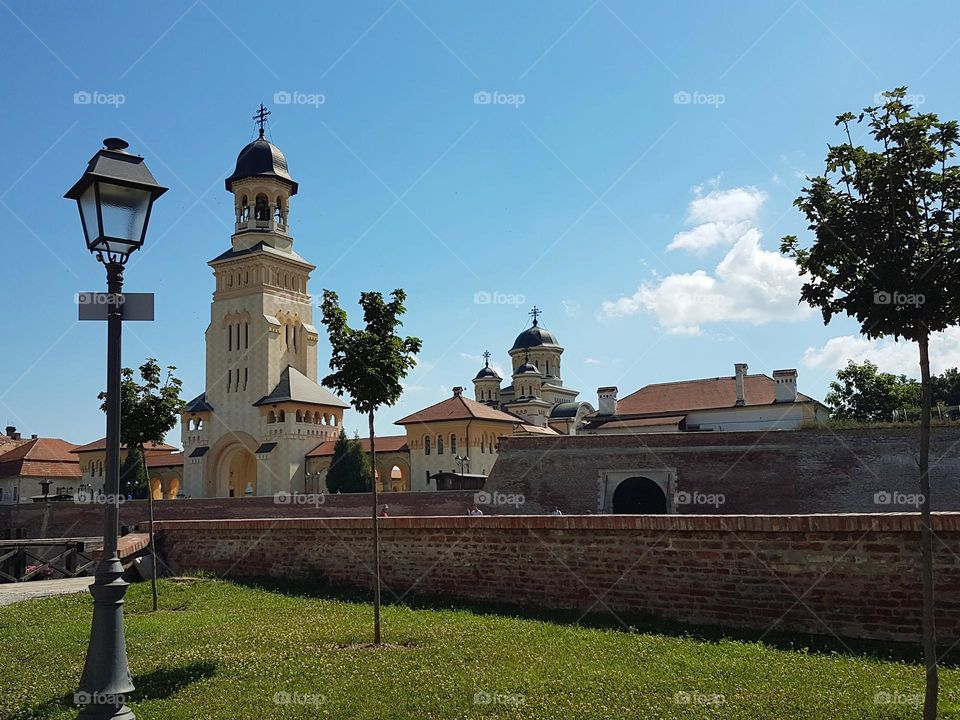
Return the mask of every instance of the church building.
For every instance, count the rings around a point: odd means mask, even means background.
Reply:
[[[564,385],[561,376],[561,357],[564,351],[553,333],[539,325],[540,310],[535,306],[531,311],[532,325],[518,335],[509,351],[512,368],[511,383],[502,388],[503,379],[489,364],[490,352],[484,352],[485,365],[473,379],[476,400],[517,416],[526,424],[554,430],[559,434],[574,435],[584,424],[587,417],[595,412],[589,403],[577,401],[578,391]]]
[[[215,281],[209,326],[206,331],[206,390],[187,404],[182,415],[185,492],[192,497],[234,497],[303,490],[306,455],[323,441],[337,438],[347,404],[317,383],[317,332],[307,283],[315,267],[295,251],[290,222],[291,200],[299,191],[282,152],[264,137],[264,123],[267,112],[262,106],[258,115],[259,137],[239,151],[234,172],[224,182],[234,201],[234,230],[229,248],[209,262]]]

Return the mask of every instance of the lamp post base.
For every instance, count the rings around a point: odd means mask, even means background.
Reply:
[[[93,618],[85,665],[78,691],[75,696],[75,704],[82,706],[77,720],[135,720],[135,715],[125,703],[127,698],[134,690],[126,655],[123,625],[123,603],[128,584],[123,578],[123,566],[115,552],[111,557],[106,557],[100,560],[90,592],[94,599]]]

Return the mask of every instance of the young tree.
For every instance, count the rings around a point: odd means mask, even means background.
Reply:
[[[889,422],[893,417],[894,411],[904,408],[915,408],[921,404],[921,385],[914,380],[902,375],[880,372],[875,364],[867,360],[859,364],[850,360],[845,367],[837,372],[837,380],[830,383],[830,390],[825,399],[834,418],[872,422]]]
[[[368,492],[371,486],[371,476],[368,457],[363,453],[359,438],[348,439],[342,427],[335,445],[330,467],[326,475],[326,488],[331,493],[345,493]]]
[[[795,236],[784,236],[780,251],[794,258],[805,278],[800,298],[821,311],[826,325],[836,313],[855,317],[867,338],[902,337],[918,344],[922,394],[919,452],[919,480],[923,501],[921,508],[921,571],[923,591],[923,645],[926,673],[925,720],[936,718],[938,686],[934,608],[933,543],[930,514],[929,449],[931,393],[929,335],[960,322],[960,251],[956,235],[957,210],[960,205],[960,168],[952,162],[958,141],[957,121],[941,121],[936,115],[915,113],[905,101],[906,87],[884,93],[885,102],[879,107],[867,107],[859,116],[844,112],[835,122],[845,130],[845,141],[828,147],[825,174],[812,178],[794,203],[806,216],[816,239],[810,248],[801,248]],[[875,147],[854,146],[850,125],[866,121]]]
[[[332,350],[329,366],[333,372],[323,379],[323,385],[350,396],[357,412],[368,415],[371,467],[376,468],[374,419],[376,410],[383,405],[392,405],[400,398],[402,391],[401,381],[416,364],[415,357],[422,345],[421,340],[415,337],[400,338],[395,331],[403,325],[400,318],[405,312],[405,293],[401,288],[391,292],[391,302],[385,302],[382,294],[377,292],[362,292],[359,303],[363,309],[365,329],[351,328],[347,321],[347,313],[340,307],[337,293],[325,289],[321,306],[324,324],[327,328]],[[377,481],[372,482],[372,497],[374,588],[374,645],[381,645],[380,608],[380,577],[378,495]]]
[[[165,377],[155,358],[148,358],[138,369],[141,382],[136,379],[133,369],[127,368],[122,369],[121,390],[121,442],[126,446],[128,460],[133,456],[139,459],[138,464],[142,469],[147,490],[149,514],[149,545],[151,554],[153,609],[158,610],[158,602],[156,582],[157,565],[153,529],[154,519],[153,492],[146,477],[144,447],[148,443],[162,443],[166,433],[176,427],[184,402],[180,397],[182,382],[173,375],[174,366],[167,366]],[[105,411],[106,393],[99,394]]]
[[[120,486],[122,496],[134,499],[148,498],[148,478],[144,458],[139,449],[135,447],[127,448],[125,457],[120,469]]]

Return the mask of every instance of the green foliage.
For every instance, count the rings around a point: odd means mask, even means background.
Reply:
[[[402,380],[416,364],[415,356],[421,349],[422,341],[415,337],[400,338],[395,331],[403,325],[399,317],[405,313],[405,292],[401,289],[393,290],[390,303],[384,302],[383,294],[376,292],[362,292],[359,303],[363,309],[365,328],[356,330],[348,325],[346,311],[340,307],[338,295],[333,291],[325,289],[321,306],[324,324],[327,328],[332,351],[329,367],[333,372],[325,377],[322,382],[325,386],[350,396],[354,408],[361,414],[373,413],[382,405],[393,405],[402,395]]]
[[[940,375],[932,377],[933,389],[933,396],[934,402],[949,406],[956,406],[960,405],[960,371],[956,368],[949,368]]]
[[[121,442],[129,448],[137,447],[141,448],[148,443],[162,443],[166,434],[177,425],[180,413],[185,403],[180,397],[182,382],[173,375],[174,366],[167,366],[165,378],[155,358],[148,358],[138,369],[142,383],[138,382],[131,368],[122,369],[121,390]],[[105,410],[106,393],[100,393],[99,397]]]
[[[921,384],[916,380],[905,375],[879,372],[877,366],[868,360],[858,364],[851,360],[846,367],[838,371],[836,380],[830,383],[830,391],[824,400],[831,407],[832,421],[853,421],[857,423],[893,423],[905,425],[919,420],[921,397]],[[955,367],[931,378],[932,396],[935,407],[933,419],[939,422],[949,421],[958,419],[958,401],[960,397],[960,374]],[[841,427],[834,423],[830,427]]]
[[[335,445],[332,460],[326,476],[326,485],[329,493],[339,493],[368,492],[372,484],[372,475],[368,456],[362,449],[359,438],[348,439],[342,427]]]
[[[120,469],[120,492],[123,497],[131,497],[135,499],[143,499],[148,497],[148,476],[143,454],[139,446],[131,446],[127,451]]]
[[[905,720],[918,717],[917,707],[902,703],[877,704],[878,693],[910,700],[922,692],[921,674],[915,660],[879,650],[872,654],[820,648],[808,638],[781,638],[769,632],[759,641],[737,635],[685,632],[624,617],[640,630],[595,628],[578,611],[565,623],[460,609],[420,609],[400,604],[384,606],[385,619],[394,630],[396,644],[377,650],[362,647],[370,604],[317,597],[291,588],[287,578],[276,592],[214,580],[161,581],[161,609],[153,614],[148,584],[131,585],[124,608],[130,662],[136,688],[129,701],[139,720],[236,720],[240,718],[320,718],[379,720],[497,718],[603,720],[630,718],[673,720],[712,718],[727,720]],[[23,602],[0,608],[0,627],[4,627],[4,652],[0,654],[0,718],[71,720],[77,716],[71,702],[82,667],[90,620],[90,597],[86,593]],[[960,710],[960,671],[952,664],[944,670],[943,717],[955,718]],[[724,695],[723,704],[677,703],[677,694]],[[523,696],[522,704],[476,703],[476,694]],[[275,704],[277,692],[318,698],[318,704]]]
[[[893,420],[894,411],[909,407],[918,407],[921,399],[921,387],[918,382],[901,375],[879,372],[877,366],[868,360],[858,364],[851,360],[846,367],[838,371],[836,380],[830,383],[830,390],[825,399],[833,418],[841,420],[854,420],[866,422],[883,422]]]
[[[844,112],[835,122],[845,130],[846,142],[829,146],[825,174],[812,178],[794,203],[806,217],[816,239],[811,249],[801,248],[795,235],[782,238],[781,252],[794,258],[805,278],[800,298],[821,311],[826,324],[838,313],[857,318],[862,334],[872,338],[891,335],[915,341],[960,322],[960,251],[956,238],[957,219],[960,208],[960,167],[951,163],[958,143],[957,121],[940,121],[936,115],[915,113],[905,101],[906,87],[884,93],[887,102],[878,107],[868,107],[858,116]],[[852,144],[851,124],[865,122],[877,148],[872,150]]]

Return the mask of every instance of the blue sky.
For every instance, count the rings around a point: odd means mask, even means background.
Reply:
[[[625,0],[469,3],[382,0],[352,3],[40,3],[1,1],[0,42],[9,65],[1,78],[5,148],[0,173],[0,227],[5,243],[0,275],[4,290],[1,418],[27,432],[85,442],[103,435],[96,395],[104,383],[104,326],[77,322],[73,293],[103,286],[103,269],[84,249],[75,206],[61,198],[106,136],[124,136],[170,191],[156,205],[145,247],[127,266],[126,289],[157,293],[157,322],[126,325],[124,363],[133,366],[149,355],[179,367],[189,398],[203,390],[203,340],[213,283],[207,261],[228,247],[233,202],[222,186],[241,147],[256,135],[250,117],[261,101],[272,109],[269,137],[285,152],[300,189],[289,216],[297,250],[317,265],[310,290],[334,289],[351,305],[362,290],[402,287],[409,293],[406,331],[425,340],[421,361],[400,404],[380,413],[379,432],[398,432],[392,421],[469,384],[487,347],[501,366],[533,303],[566,348],[563,379],[594,404],[596,387],[615,383],[624,395],[648,383],[732,374],[734,362],[748,362],[752,373],[797,366],[801,390],[820,398],[844,359],[871,357],[890,370],[913,372],[914,348],[857,339],[855,324],[839,319],[825,329],[817,315],[796,306],[796,278],[775,252],[781,235],[807,232],[792,204],[807,173],[819,173],[836,114],[873,103],[877,93],[903,83],[922,109],[960,118],[960,26],[951,3],[698,2],[634,3]],[[960,338],[951,331],[934,343],[934,370],[960,362]],[[321,342],[321,374],[326,370],[327,344]]]

